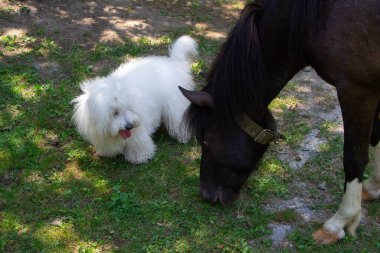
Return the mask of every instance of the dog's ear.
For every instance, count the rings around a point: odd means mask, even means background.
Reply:
[[[211,94],[208,93],[204,91],[190,91],[185,89],[180,86],[178,87],[184,96],[193,103],[199,106],[204,107],[209,107],[213,108],[214,107],[213,100]]]

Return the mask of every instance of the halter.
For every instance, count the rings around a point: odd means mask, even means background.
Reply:
[[[275,141],[281,139],[285,139],[285,136],[282,134],[276,129],[277,130],[272,130],[263,128],[260,126],[250,118],[247,114],[244,113],[237,117],[237,123],[240,127],[243,130],[251,137],[255,140],[254,141],[259,143],[263,145],[266,145],[273,141]]]

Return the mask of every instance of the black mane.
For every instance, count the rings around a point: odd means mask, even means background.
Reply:
[[[235,26],[229,34],[227,39],[222,46],[207,75],[207,85],[203,90],[212,94],[214,102],[214,110],[206,109],[193,104],[190,106],[185,115],[185,119],[196,135],[199,136],[207,125],[211,123],[216,123],[228,127],[234,124],[235,116],[243,112],[251,111],[262,112],[265,110],[263,91],[267,84],[265,80],[265,66],[263,60],[258,28],[258,23],[265,12],[266,8],[275,6],[277,1],[285,1],[283,0],[258,0],[247,5],[241,13],[241,15]],[[308,31],[308,27],[316,22],[320,12],[323,0],[291,0],[293,6],[291,19],[289,25],[289,55],[295,55],[300,58],[303,53],[303,45]]]

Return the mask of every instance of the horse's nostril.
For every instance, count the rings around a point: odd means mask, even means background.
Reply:
[[[203,199],[208,201],[212,203],[213,204],[217,203],[219,198],[221,197],[219,195],[222,193],[219,191],[211,192],[205,189],[204,190],[201,186],[200,192]]]
[[[227,206],[228,205],[238,198],[238,194],[233,193],[232,191],[227,189],[227,190],[222,188],[221,186],[217,187],[216,190],[209,190],[201,184],[200,187],[200,192],[203,199],[211,203],[211,204],[215,204],[219,203],[223,206]]]
[[[213,195],[212,199],[209,200],[213,203],[217,203],[220,198],[222,194],[222,192],[220,191],[216,191]]]

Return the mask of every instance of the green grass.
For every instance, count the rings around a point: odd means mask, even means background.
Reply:
[[[187,33],[197,38],[200,43],[200,59],[192,68],[196,80],[200,80],[199,73],[207,68],[204,58],[215,56],[222,41],[210,40],[195,28],[181,29],[153,39],[145,37],[135,40],[126,40],[121,44],[98,43],[93,49],[87,50],[79,45],[64,49],[40,28],[35,33],[22,36],[0,36],[0,149],[0,252],[225,252],[271,252],[275,250],[310,252],[375,252],[380,250],[379,232],[376,225],[371,224],[359,227],[358,240],[350,237],[333,246],[319,246],[312,241],[311,234],[321,224],[303,224],[293,208],[273,213],[265,209],[266,204],[278,199],[288,199],[294,196],[294,178],[307,182],[311,192],[322,181],[326,183],[328,194],[337,200],[334,205],[316,203],[315,209],[333,213],[339,202],[343,177],[340,160],[342,144],[342,139],[331,132],[334,126],[327,124],[319,126],[320,133],[327,141],[321,152],[306,164],[304,171],[293,171],[276,157],[276,153],[270,150],[261,163],[260,168],[250,179],[242,191],[240,199],[229,207],[212,206],[201,199],[199,192],[199,174],[200,150],[195,141],[185,145],[179,144],[163,131],[157,132],[154,137],[158,147],[157,155],[148,163],[141,165],[131,165],[120,156],[113,158],[99,158],[94,156],[94,149],[77,134],[71,121],[72,111],[71,100],[80,93],[79,83],[86,78],[106,74],[123,61],[136,57],[152,54],[166,54],[167,47],[179,34]],[[284,144],[295,148],[312,129],[300,117],[296,110],[289,110],[289,106],[300,102],[296,96],[285,94],[270,105],[276,116],[286,119],[283,130],[288,138]],[[274,222],[292,224],[295,230],[288,236],[294,247],[290,249],[273,248],[268,238],[271,232],[267,225]],[[43,77],[34,63],[42,61],[52,61],[59,64],[63,78]],[[378,219],[378,203],[368,205],[369,219]],[[199,1],[189,1],[191,8],[198,12],[202,9]],[[293,89],[298,84],[289,84],[289,90]],[[241,8],[237,3],[232,3],[233,8]]]
[[[14,10],[12,8],[8,7],[9,8],[0,8],[0,19],[2,19],[6,20],[11,18],[14,13]]]
[[[274,212],[274,217],[273,219],[277,222],[284,223],[288,223],[295,222],[300,218],[294,209],[286,209],[284,210],[279,211],[275,213]]]

